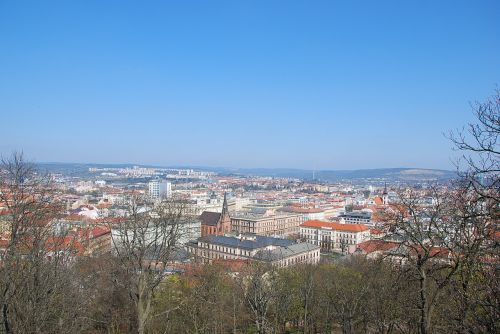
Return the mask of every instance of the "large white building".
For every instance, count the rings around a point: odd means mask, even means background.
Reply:
[[[336,251],[347,252],[349,246],[358,244],[370,239],[370,230],[366,225],[360,224],[345,224],[315,220],[309,220],[300,225],[300,237],[309,243],[320,246],[323,251]]]
[[[155,180],[150,181],[148,185],[149,191],[149,195],[152,199],[169,198],[171,195],[172,191],[171,187],[171,183],[164,180],[157,179],[153,179]]]

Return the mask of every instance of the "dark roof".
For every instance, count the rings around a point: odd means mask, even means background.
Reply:
[[[219,221],[221,214],[221,213],[205,211],[199,216],[199,219],[201,223],[201,225],[205,225],[216,226]]]
[[[291,240],[277,238],[255,235],[249,236],[245,236],[241,238],[229,236],[224,236],[208,235],[198,239],[199,241],[226,246],[233,247],[243,248],[248,249],[257,249],[272,245],[285,247],[294,244],[295,242]]]
[[[253,258],[264,261],[276,261],[285,258],[301,254],[307,252],[320,249],[320,246],[315,245],[308,243],[300,243],[282,247],[280,247],[273,250],[259,250]]]
[[[347,212],[340,215],[339,217],[358,218],[365,219],[369,219],[371,218],[371,214],[370,212],[360,211],[356,211],[354,212]]]

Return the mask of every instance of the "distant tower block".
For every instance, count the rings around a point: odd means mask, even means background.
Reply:
[[[148,185],[149,192],[149,196],[153,199],[157,200],[158,199],[171,197],[171,183],[164,180],[157,179],[153,179],[155,180],[150,181]]]

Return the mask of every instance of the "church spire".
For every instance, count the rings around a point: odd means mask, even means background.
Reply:
[[[226,197],[227,193],[225,191],[224,193],[224,198],[223,203],[221,216],[223,216],[228,213],[227,196]]]
[[[220,216],[218,224],[218,230],[219,228],[221,234],[219,235],[224,235],[231,232],[231,219],[229,213],[227,202],[227,196],[225,191],[224,193],[224,197],[221,215]]]
[[[382,196],[383,204],[385,205],[389,204],[388,201],[389,203],[389,198],[387,190],[387,183],[385,182],[384,190]]]

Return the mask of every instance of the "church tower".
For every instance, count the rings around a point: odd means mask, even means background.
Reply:
[[[224,192],[224,196],[222,210],[219,221],[219,227],[222,235],[223,234],[230,233],[231,231],[231,218],[230,218],[228,206],[227,201],[227,196],[226,192]]]
[[[389,198],[387,190],[387,183],[385,182],[384,190],[382,196],[383,204],[386,205],[388,204],[389,200]]]
[[[229,212],[226,193],[224,193],[224,197],[222,209],[220,213],[217,212],[203,211],[199,218],[201,226],[201,236],[212,235],[221,235],[230,234],[232,229],[231,222],[231,218]]]

